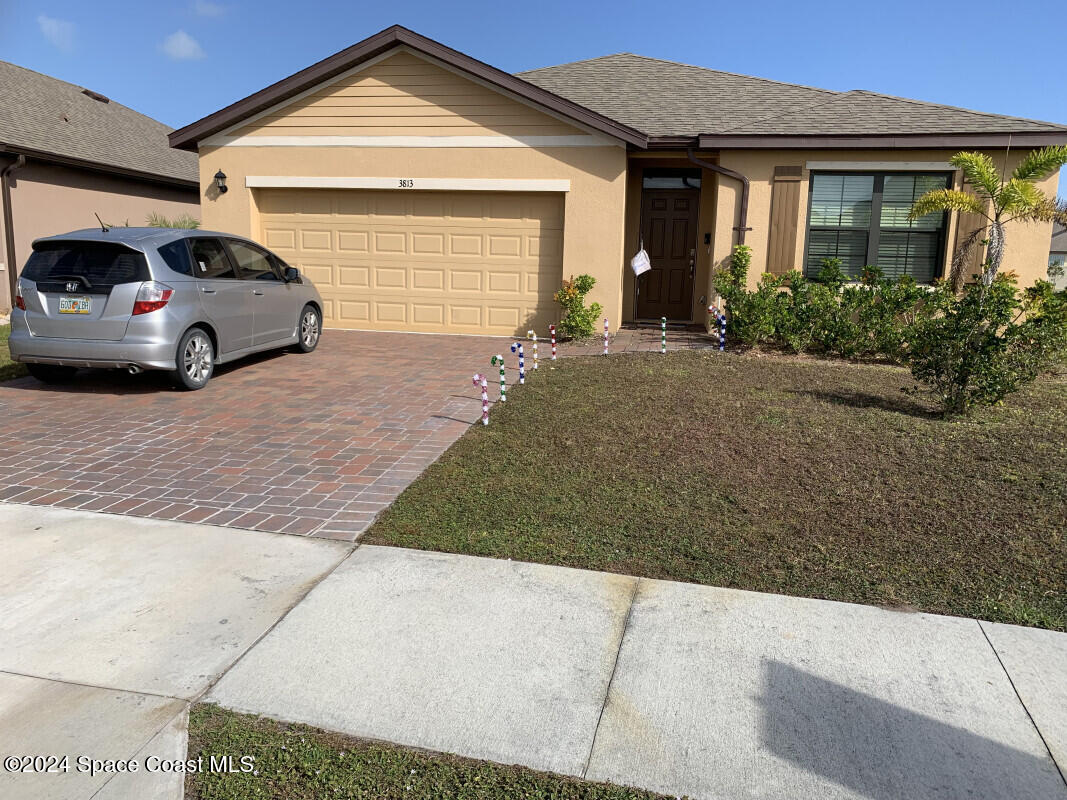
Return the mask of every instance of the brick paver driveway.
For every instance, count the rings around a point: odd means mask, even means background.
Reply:
[[[474,337],[327,331],[314,354],[280,353],[255,357],[219,369],[206,389],[189,393],[171,389],[164,375],[82,371],[71,385],[50,388],[28,377],[0,385],[0,408],[5,424],[5,440],[0,457],[0,500],[51,505],[352,540],[480,415],[479,395],[470,382],[474,371],[489,372],[488,357],[505,349],[506,340]]]

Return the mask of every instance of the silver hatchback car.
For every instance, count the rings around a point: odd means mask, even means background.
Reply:
[[[47,383],[69,379],[78,367],[123,368],[135,373],[150,369],[173,371],[178,387],[199,390],[209,381],[215,366],[255,352],[293,345],[306,354],[316,348],[322,331],[322,301],[314,285],[277,256],[252,241],[232,235],[207,231],[151,228],[88,229],[37,240],[18,281],[9,342],[12,360],[26,363],[31,374]]]

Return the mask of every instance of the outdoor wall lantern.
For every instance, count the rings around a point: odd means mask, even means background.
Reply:
[[[225,193],[229,190],[226,184],[227,176],[219,169],[214,176],[214,181],[220,193]]]

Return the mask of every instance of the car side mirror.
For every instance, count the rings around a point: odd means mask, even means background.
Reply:
[[[298,282],[300,279],[300,274],[297,268],[296,268],[290,266],[285,268],[284,273],[284,280],[287,282]]]

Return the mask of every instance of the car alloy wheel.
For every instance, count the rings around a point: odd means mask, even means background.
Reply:
[[[320,334],[318,315],[313,309],[308,308],[302,316],[301,325],[301,340],[304,346],[309,349],[314,348]]]
[[[210,341],[204,333],[196,332],[187,341],[183,356],[183,366],[190,381],[195,384],[200,385],[206,382],[210,376],[214,359]]]

